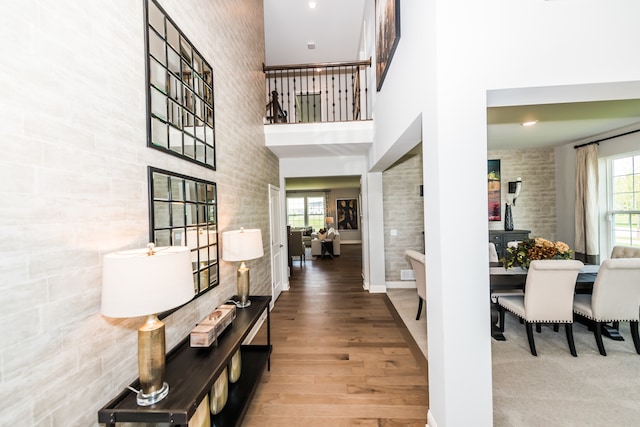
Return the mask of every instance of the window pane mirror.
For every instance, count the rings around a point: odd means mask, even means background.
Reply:
[[[147,80],[147,145],[215,170],[215,146],[212,68],[161,7],[153,0],[146,0],[145,3]]]
[[[191,250],[194,285],[196,296],[218,285],[217,200],[215,183],[149,167],[148,172],[150,203],[150,240],[158,246],[188,246]]]

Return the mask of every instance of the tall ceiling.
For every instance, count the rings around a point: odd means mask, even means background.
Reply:
[[[265,22],[265,60],[267,65],[279,65],[358,60],[365,4],[365,0],[315,0],[317,7],[311,10],[308,5],[309,0],[264,0]],[[621,100],[600,100],[596,102],[553,103],[491,107],[487,109],[487,149],[505,149],[547,147],[567,144],[633,125],[640,127],[640,99],[625,99]],[[535,126],[523,127],[521,123],[529,120],[539,120]],[[315,49],[308,49],[306,44],[311,41],[315,42]]]

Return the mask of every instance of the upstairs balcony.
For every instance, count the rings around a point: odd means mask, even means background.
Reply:
[[[366,154],[373,140],[373,127],[369,86],[371,71],[371,59],[359,61],[277,66],[263,66],[266,80],[265,138],[267,147],[280,157],[306,157]]]

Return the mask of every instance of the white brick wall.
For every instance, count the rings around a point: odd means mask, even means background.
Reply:
[[[145,246],[148,238],[147,165],[217,182],[218,188],[220,231],[246,226],[263,230],[266,257],[250,262],[253,294],[270,294],[270,273],[268,251],[268,183],[278,184],[278,160],[265,148],[262,122],[264,79],[261,69],[264,56],[262,2],[258,0],[203,0],[160,1],[164,8],[214,69],[216,133],[218,170],[213,171],[146,147],[144,52],[142,1],[28,0],[4,4],[0,20],[0,35],[5,42],[0,60],[0,138],[3,150],[0,160],[0,178],[5,183],[0,190],[0,290],[3,302],[0,318],[0,426],[97,426],[97,411],[137,376],[136,330],[143,319],[106,319],[100,313],[102,255],[113,250]],[[192,329],[193,324],[235,291],[235,265],[221,261],[221,285],[167,318],[167,348],[171,348]]]
[[[552,240],[556,240],[556,195],[555,172],[555,151],[551,148],[544,149],[508,150],[488,150],[488,159],[501,159],[501,166],[502,222],[489,221],[489,229],[504,229],[504,206],[507,200],[508,192],[508,182],[521,177],[523,182],[521,193],[512,209],[515,229],[526,229],[531,230],[531,237],[543,237]]]
[[[385,281],[400,281],[400,269],[411,269],[411,265],[404,254],[405,250],[412,249],[424,253],[424,206],[424,200],[419,193],[419,186],[423,183],[422,168],[422,152],[421,147],[416,154],[399,162],[389,169],[383,172],[384,231],[385,241]],[[391,229],[396,230],[397,236],[391,236]]]

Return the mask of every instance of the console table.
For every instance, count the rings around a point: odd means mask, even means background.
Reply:
[[[110,427],[115,427],[117,422],[134,422],[167,423],[173,426],[186,426],[205,396],[209,393],[215,381],[230,361],[237,349],[241,349],[242,368],[239,380],[235,383],[229,383],[227,403],[221,412],[211,417],[211,426],[236,426],[240,425],[266,365],[269,370],[271,349],[269,304],[271,300],[271,296],[250,296],[251,306],[237,310],[236,320],[218,338],[218,343],[207,348],[190,348],[188,336],[167,354],[165,379],[170,388],[168,396],[156,404],[148,407],[138,406],[136,402],[136,394],[127,388],[98,412],[98,421]],[[267,345],[241,345],[265,310],[267,314]],[[131,386],[136,390],[140,387],[137,379]]]
[[[489,230],[489,242],[494,243],[499,260],[505,257],[505,250],[508,242],[513,241],[519,241],[524,240],[529,238],[530,230],[514,230],[510,231],[498,230]]]

